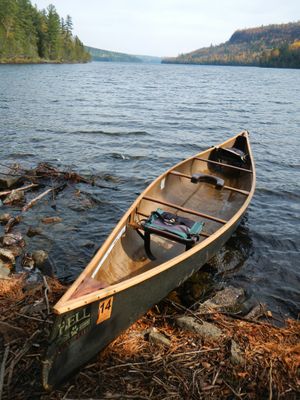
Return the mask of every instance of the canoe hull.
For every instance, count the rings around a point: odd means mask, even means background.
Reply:
[[[46,389],[50,389],[56,386],[77,370],[81,366],[86,363],[147,311],[198,270],[216,254],[237,228],[243,216],[242,214],[232,225],[213,241],[199,251],[186,258],[172,267],[141,282],[104,299],[99,300],[77,309],[57,316],[47,353],[43,365],[43,384]]]

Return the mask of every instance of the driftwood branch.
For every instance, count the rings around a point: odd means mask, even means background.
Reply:
[[[22,211],[25,212],[35,204],[41,199],[54,190],[51,188],[49,189],[48,189],[33,199],[22,208]]]
[[[25,191],[35,187],[38,187],[39,185],[40,184],[36,184],[32,183],[32,184],[27,185],[19,188],[7,191],[4,191],[0,192],[0,197],[9,195],[10,194],[14,191],[15,192],[21,191]]]
[[[50,292],[51,291],[48,284],[47,280],[45,276],[43,276],[43,279],[45,287],[44,293],[45,299],[47,309],[47,313],[49,316],[50,312],[50,309],[48,296],[48,292]]]

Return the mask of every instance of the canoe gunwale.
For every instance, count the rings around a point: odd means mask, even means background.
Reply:
[[[194,254],[205,249],[209,245],[233,226],[244,214],[254,194],[256,178],[255,166],[247,131],[243,131],[219,145],[220,146],[225,146],[240,136],[246,137],[252,170],[252,185],[243,204],[233,216],[223,225],[208,237],[188,250],[169,260],[147,271],[126,280],[88,294],[78,298],[71,298],[73,294],[84,279],[90,275],[108,251],[111,244],[125,227],[130,224],[130,218],[132,213],[136,211],[139,204],[151,189],[169,174],[169,173],[188,161],[195,159],[198,156],[202,156],[211,152],[212,147],[180,162],[155,179],[140,195],[126,212],[102,246],[76,280],[56,304],[52,310],[57,314],[62,314],[108,297],[138,284],[145,280],[170,268],[180,263]]]

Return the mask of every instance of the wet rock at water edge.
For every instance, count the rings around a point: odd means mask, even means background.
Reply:
[[[24,191],[19,191],[13,190],[5,199],[3,202],[3,204],[7,205],[10,204],[16,204],[23,203],[25,199],[25,195]]]
[[[198,322],[195,318],[186,316],[183,316],[176,319],[176,322],[179,327],[185,330],[199,334],[199,335],[205,339],[210,340],[216,340],[220,339],[223,335],[223,334],[222,330],[215,326],[214,324],[203,321],[202,322]]]
[[[4,231],[5,229],[5,233],[7,233],[11,230],[13,226],[17,225],[22,220],[22,216],[20,215],[19,215],[15,217],[11,217],[5,226]]]
[[[7,233],[1,238],[3,246],[10,246],[19,245],[20,247],[24,247],[25,245],[25,243],[21,234],[19,233]]]
[[[0,259],[4,261],[4,262],[8,262],[12,264],[13,266],[15,263],[15,256],[12,251],[7,249],[1,248],[0,249]]]
[[[62,218],[60,217],[45,217],[40,220],[45,224],[49,224],[58,223],[62,222]]]
[[[22,267],[26,270],[32,271],[34,269],[35,265],[32,255],[28,253],[25,253],[22,260]]]
[[[267,305],[262,303],[255,306],[245,315],[245,318],[250,320],[254,320],[258,319],[266,314],[267,310]]]
[[[8,213],[4,213],[0,215],[0,223],[4,225],[8,223],[8,221],[13,217]]]
[[[45,275],[50,276],[54,276],[53,266],[52,265],[49,259],[49,256],[47,252],[43,250],[37,250],[32,253],[32,257],[35,267],[36,267]]]
[[[0,259],[0,279],[9,279],[10,272],[11,272],[9,264],[8,264]]]
[[[42,250],[37,250],[32,253],[32,258],[35,264],[35,266],[39,267],[43,266],[48,258],[48,254],[46,251]]]
[[[19,182],[21,178],[20,176],[10,175],[0,173],[0,189],[8,189],[10,188]]]
[[[33,237],[38,235],[42,235],[42,233],[43,233],[41,228],[30,226],[27,231],[26,235],[29,237]]]
[[[230,286],[218,292],[210,299],[206,301],[199,306],[199,311],[202,313],[207,313],[211,312],[220,311],[236,312],[241,306],[242,302],[245,298],[245,293],[243,289]]]

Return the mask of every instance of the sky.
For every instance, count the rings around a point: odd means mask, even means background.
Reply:
[[[228,40],[235,30],[277,23],[295,22],[300,20],[300,0],[141,0],[32,0],[32,4],[36,4],[39,9],[46,8],[50,3],[54,5],[60,16],[64,17],[69,14],[72,18],[74,27],[73,33],[86,45],[102,49],[140,55],[167,56],[174,56],[208,46],[222,43]]]

